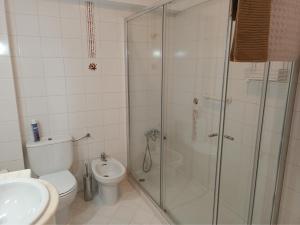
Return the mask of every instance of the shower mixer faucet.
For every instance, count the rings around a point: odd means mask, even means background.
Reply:
[[[145,154],[144,155],[142,166],[143,171],[146,173],[150,172],[152,167],[152,157],[150,149],[150,140],[154,142],[160,137],[160,131],[157,129],[151,129],[145,132],[146,142]]]
[[[145,135],[147,139],[151,139],[152,141],[156,141],[160,136],[160,131],[157,129],[150,129],[152,130],[148,130],[145,134]]]

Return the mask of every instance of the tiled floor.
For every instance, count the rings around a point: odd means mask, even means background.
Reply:
[[[162,222],[160,218],[154,212],[146,202],[139,194],[131,185],[127,180],[121,183],[121,195],[120,199],[118,203],[112,206],[104,205],[101,201],[97,201],[85,202],[83,199],[83,193],[81,192],[77,195],[76,199],[71,207],[71,220],[70,224],[108,224],[131,225],[142,225],[146,224],[159,225],[166,224],[166,222]]]
[[[169,167],[165,180],[166,183],[167,193],[165,193],[165,204],[170,214],[174,216],[178,223],[185,224],[207,224],[211,223],[214,194],[213,189],[208,189],[193,177],[187,176],[175,168]],[[139,183],[153,196],[159,198],[160,189],[159,168],[154,168],[148,173],[144,173],[143,171],[139,171],[134,174],[138,180],[139,178],[143,178],[145,182]],[[245,224],[246,216],[240,215],[238,211],[234,210],[227,202],[223,200],[221,195],[219,205],[219,211],[223,222],[227,224]]]

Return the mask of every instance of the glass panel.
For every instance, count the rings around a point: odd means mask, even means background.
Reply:
[[[261,146],[260,152],[256,191],[255,195],[255,199],[253,219],[253,224],[271,224],[271,218],[276,179],[277,168],[281,142],[282,138],[282,132],[289,88],[289,83],[291,71],[291,63],[285,62],[273,62],[271,63],[266,103],[263,126]]]
[[[162,27],[163,9],[161,7],[128,22],[128,64],[130,113],[130,167],[131,173],[157,203],[160,203],[160,158],[161,150],[160,146],[161,126],[161,105],[162,67]]]
[[[224,67],[224,60],[226,44],[227,22],[228,17],[229,1],[212,0],[208,1],[198,0],[174,1],[167,5],[166,46],[166,66],[165,70],[166,86],[166,101],[165,129],[167,140],[163,149],[165,158],[164,163],[165,194],[164,205],[167,211],[176,222],[182,224],[211,224],[213,215],[214,190],[219,126]]]
[[[247,222],[250,197],[253,164],[259,115],[260,103],[262,92],[262,87],[266,63],[240,63],[230,62],[228,78],[228,98],[232,99],[231,103],[226,105],[226,110],[224,130],[224,136],[222,160],[220,187],[219,207],[218,224],[246,224]],[[232,140],[228,136],[233,138]]]

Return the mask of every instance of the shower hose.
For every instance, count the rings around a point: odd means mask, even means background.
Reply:
[[[148,135],[147,137],[146,135],[147,142],[144,156],[143,165],[143,171],[146,173],[150,172],[150,171],[152,167],[152,158],[150,150],[149,139]],[[149,156],[149,160],[147,160],[147,156]]]

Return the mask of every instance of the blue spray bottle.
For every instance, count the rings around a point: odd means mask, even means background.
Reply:
[[[36,120],[32,120],[31,124],[34,140],[34,142],[36,142],[40,141],[40,136],[39,131],[38,124]]]

